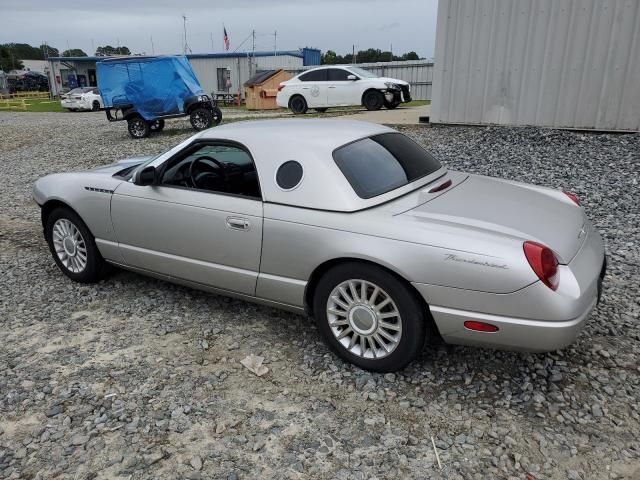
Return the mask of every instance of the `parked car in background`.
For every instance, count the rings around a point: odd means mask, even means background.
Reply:
[[[104,100],[107,119],[111,121],[127,121],[130,136],[137,139],[145,138],[152,132],[161,131],[166,123],[164,119],[189,116],[192,127],[199,131],[219,124],[222,118],[222,114],[215,101],[204,92],[186,56],[171,56],[143,57],[108,58],[97,63],[98,84]]]
[[[406,81],[384,77],[380,77],[359,67],[347,65],[337,65],[316,68],[306,71],[287,81],[280,83],[276,100],[279,107],[288,108],[295,114],[304,114],[310,107],[322,113],[330,107],[360,105],[364,106],[368,110],[380,110],[383,106],[392,110],[402,103],[411,101],[410,85]]]
[[[345,359],[361,367],[379,371],[400,370],[420,352],[426,339],[441,338],[448,343],[533,351],[553,351],[573,342],[599,299],[605,264],[603,241],[573,193],[449,170],[410,138],[390,128],[367,122],[311,119],[241,122],[207,130],[154,157],[129,159],[89,171],[49,175],[36,181],[34,193],[53,260],[67,277],[78,282],[98,282],[105,262],[185,285],[313,315],[328,344]]]
[[[103,102],[97,87],[80,87],[72,90],[65,94],[61,95],[61,105],[62,107],[71,111],[83,110],[100,111],[103,107]]]

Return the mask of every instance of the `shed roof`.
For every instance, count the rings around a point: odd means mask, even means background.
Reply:
[[[282,71],[282,69],[277,69],[273,70],[269,70],[261,71],[257,73],[244,83],[245,87],[261,85],[274,76],[278,73]]]

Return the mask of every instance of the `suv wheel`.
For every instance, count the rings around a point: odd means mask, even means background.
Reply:
[[[212,114],[212,123],[215,127],[216,126],[220,124],[222,120],[222,114],[221,110],[217,107],[213,107],[211,112]]]
[[[143,119],[140,115],[135,115],[127,120],[128,126],[128,130],[131,137],[135,139],[140,139],[148,137],[150,133],[151,128],[148,122]]]
[[[384,101],[384,97],[382,93],[378,91],[374,90],[368,90],[364,95],[363,100],[363,104],[367,110],[372,111],[379,110],[382,108]]]
[[[203,107],[198,107],[191,112],[190,117],[190,121],[193,128],[197,131],[201,131],[209,128],[212,126],[213,118],[212,113],[210,110]]]
[[[291,111],[295,114],[305,114],[308,109],[307,103],[304,97],[300,95],[294,95],[289,102],[289,107]]]
[[[159,132],[163,130],[165,126],[165,122],[164,119],[157,119],[151,122],[150,123],[150,131],[153,132]]]
[[[314,297],[314,314],[318,327],[328,344],[344,359],[364,369],[382,372],[396,371],[404,367],[417,356],[424,344],[426,325],[426,317],[423,306],[412,291],[397,277],[375,266],[352,262],[339,265],[328,271],[319,281]]]

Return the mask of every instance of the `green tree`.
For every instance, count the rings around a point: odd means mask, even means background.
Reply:
[[[100,46],[96,49],[95,54],[97,56],[123,55],[131,55],[129,48],[125,46],[118,47],[114,47],[110,45]]]
[[[23,70],[23,64],[21,60],[15,57],[12,51],[4,45],[0,45],[0,69],[5,72],[8,72],[12,70]]]
[[[79,49],[70,49],[62,52],[62,56],[65,57],[86,57],[87,55],[83,50]]]
[[[53,57],[59,57],[60,55],[59,50],[56,48],[49,45],[43,44],[39,46],[40,49],[43,53],[44,58]]]
[[[7,43],[0,46],[8,49],[13,55],[15,57],[22,60],[44,60],[44,53],[40,48],[34,47],[28,44],[20,43]]]

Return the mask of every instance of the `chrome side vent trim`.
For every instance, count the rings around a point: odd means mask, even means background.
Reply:
[[[113,194],[114,192],[113,190],[98,188],[94,187],[84,186],[85,190],[102,193]]]

